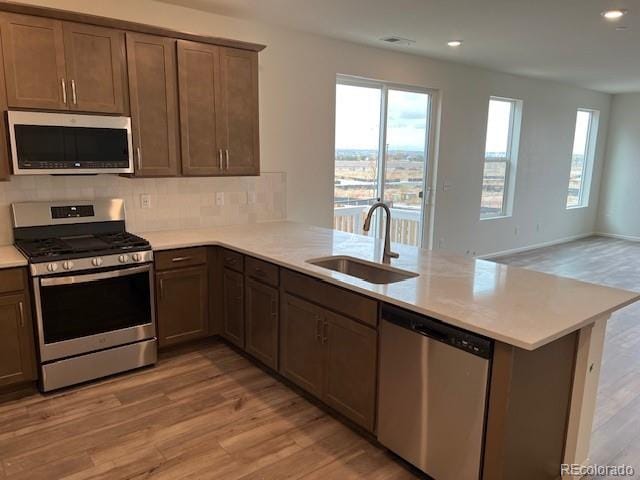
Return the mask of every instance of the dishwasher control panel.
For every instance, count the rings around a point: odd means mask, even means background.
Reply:
[[[435,319],[404,310],[400,308],[383,303],[382,310],[382,319],[386,320],[425,336],[452,346],[489,360],[492,356],[493,350],[493,341],[489,339],[446,324]]]

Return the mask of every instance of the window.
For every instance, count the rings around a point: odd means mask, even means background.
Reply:
[[[431,129],[432,92],[428,90],[349,77],[338,76],[336,86],[335,174],[334,179],[334,229],[355,233],[363,233],[363,222],[369,208],[373,203],[383,200],[392,211],[391,239],[395,242],[412,245],[422,245],[424,225],[429,225],[425,218],[425,206],[428,200],[429,160],[429,148]],[[380,236],[383,227],[378,209],[370,234]],[[430,231],[426,235],[429,242]]]
[[[576,123],[572,154],[566,208],[574,208],[585,207],[588,205],[591,176],[595,154],[597,136],[599,112],[594,110],[581,109],[577,110]]]
[[[501,217],[510,215],[513,203],[515,182],[515,175],[522,104],[520,100],[491,97],[489,104],[482,189],[480,219]]]

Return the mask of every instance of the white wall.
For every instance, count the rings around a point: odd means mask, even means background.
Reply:
[[[605,168],[601,189],[601,198],[597,228],[599,232],[620,236],[640,241],[640,215],[638,208],[640,201],[640,93],[614,95],[612,103],[610,126]]]
[[[79,0],[27,0],[26,2],[120,18],[183,30],[264,43],[269,46],[260,55],[260,105],[262,158],[264,171],[283,171],[287,173],[287,211],[290,219],[329,226],[332,218],[335,74],[346,74],[437,89],[441,94],[441,128],[435,220],[435,244],[454,251],[485,253],[506,250],[592,232],[594,228],[603,141],[598,151],[591,198],[588,209],[565,211],[565,202],[576,108],[581,107],[601,109],[600,131],[606,133],[610,99],[607,95],[555,83],[523,78],[450,63],[363,46],[249,21],[229,18],[148,0],[104,0],[96,3]],[[512,218],[479,222],[479,211],[483,154],[488,99],[490,95],[514,97],[525,101],[514,213]],[[452,185],[446,193],[441,189],[444,183]]]

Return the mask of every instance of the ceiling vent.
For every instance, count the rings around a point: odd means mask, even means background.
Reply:
[[[392,44],[399,45],[409,46],[415,44],[415,40],[413,40],[401,37],[395,36],[391,36],[387,37],[384,37],[380,39],[381,41]]]

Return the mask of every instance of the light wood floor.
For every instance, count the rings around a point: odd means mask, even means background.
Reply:
[[[405,479],[417,478],[387,453],[373,445],[221,343],[215,341],[163,355],[157,367],[44,396],[36,393],[0,405],[0,480],[111,479],[293,479]],[[604,359],[592,445],[592,461],[602,464],[628,463],[640,469],[640,305],[633,305],[615,314],[608,325]],[[603,284],[640,290],[640,244],[597,237],[502,258],[498,261]]]
[[[108,479],[240,479],[244,480],[293,479],[407,479],[416,478],[390,456],[304,399],[219,341],[211,342],[163,356],[156,367],[44,396],[37,393],[0,405],[0,480]]]
[[[593,463],[604,465],[626,464],[635,467],[636,478],[640,478],[640,302],[613,314],[607,326],[603,364],[600,380],[590,456]],[[591,237],[586,239],[546,248],[494,259],[495,261],[574,278],[594,283],[640,291],[640,243],[601,237]]]

